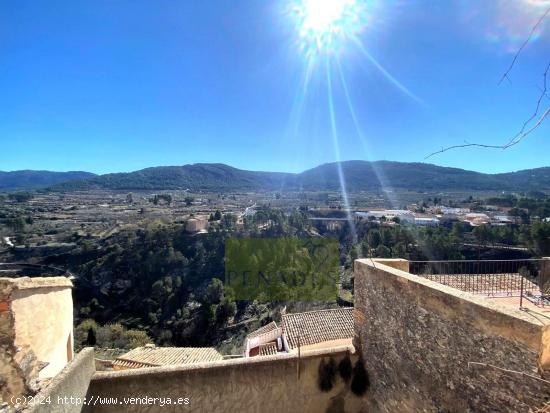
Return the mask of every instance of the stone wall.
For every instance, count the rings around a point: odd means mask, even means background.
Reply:
[[[36,395],[36,400],[41,400],[43,403],[37,403],[23,410],[24,413],[79,413],[82,409],[84,400],[87,393],[90,381],[95,372],[94,355],[93,348],[85,348],[79,352],[73,360],[57,375],[51,381],[41,392]]]
[[[420,411],[431,412],[528,412],[530,408],[541,407],[550,397],[550,384],[540,380],[547,369],[549,358],[549,319],[542,316],[496,305],[485,299],[421,278],[380,262],[358,259],[355,263],[355,345],[363,359],[370,381],[370,388],[364,401],[364,410],[371,412]]]
[[[275,413],[296,411],[315,413],[331,412],[350,413],[361,411],[361,398],[350,391],[350,382],[346,382],[340,375],[338,368],[340,362],[349,355],[353,364],[357,359],[351,346],[347,346],[326,350],[316,350],[299,354],[289,354],[222,361],[205,364],[96,373],[90,384],[88,399],[97,401],[95,406],[86,406],[84,412],[147,412],[156,411],[171,412],[182,411],[205,412],[271,412]],[[155,403],[141,404],[136,399],[134,404],[128,404],[123,401],[123,397],[132,398],[189,398],[189,404],[185,406],[168,406],[160,407],[160,399]],[[320,390],[320,381],[322,366],[330,365],[330,359],[334,364],[334,380],[332,389],[325,391]],[[107,398],[111,398],[111,404],[102,404]]]
[[[71,290],[72,284],[66,277],[48,277],[34,278],[23,277],[19,278],[0,278],[0,397],[7,402],[11,397],[32,393],[34,380],[54,377],[73,357],[73,312]]]

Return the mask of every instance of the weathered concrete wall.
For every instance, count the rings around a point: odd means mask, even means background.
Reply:
[[[80,402],[85,400],[91,378],[95,372],[94,355],[93,348],[85,348],[79,352],[73,360],[57,375],[52,380],[36,397],[37,402],[41,399],[42,403],[36,403],[22,412],[37,413],[77,413],[81,411],[83,406]]]
[[[24,277],[20,278],[0,278],[0,395],[5,402],[14,396],[30,393],[31,389],[31,380],[52,377],[58,373],[73,356],[72,345],[73,313],[71,292],[72,284],[66,277],[49,277],[33,278]]]
[[[29,346],[40,361],[49,363],[46,367],[40,371],[40,378],[55,376],[73,357],[73,309],[71,284],[63,281],[41,287],[31,287],[23,289],[18,289],[13,292],[11,304],[12,311],[15,315],[16,345],[21,347]]]
[[[536,378],[544,372],[548,358],[549,319],[510,308],[502,307],[482,298],[424,279],[371,260],[356,260],[355,265],[355,344],[363,358],[371,385],[364,402],[365,411],[373,412],[420,411],[433,412],[528,412],[531,407],[541,407],[550,397],[550,385]],[[504,372],[493,367],[471,364],[470,362],[482,363],[531,375],[532,377],[511,372]]]
[[[96,406],[86,406],[84,412],[148,412],[155,411],[172,412],[181,411],[204,412],[271,412],[275,413],[296,411],[316,413],[331,412],[349,413],[360,411],[361,398],[351,392],[350,385],[341,378],[337,368],[341,360],[349,354],[355,363],[356,356],[350,353],[354,348],[349,346],[326,350],[316,350],[301,354],[300,358],[295,354],[290,354],[230,360],[199,365],[182,366],[167,368],[154,368],[113,372],[98,372],[91,381],[88,398],[96,401]],[[143,398],[148,397],[190,398],[187,406],[165,406],[161,408],[158,404],[101,404],[98,400],[113,397],[118,402],[123,402],[123,397]],[[331,391],[323,392],[319,388],[320,363],[334,359],[336,369],[334,386]]]

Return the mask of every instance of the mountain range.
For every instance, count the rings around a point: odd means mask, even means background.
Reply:
[[[48,188],[53,191],[64,191],[101,189],[110,190],[165,190],[184,189],[214,191],[247,190],[274,190],[278,191],[291,190],[339,190],[342,175],[348,191],[376,190],[382,188],[408,190],[501,190],[505,191],[550,190],[550,167],[539,168],[499,174],[487,174],[456,168],[444,167],[423,163],[409,163],[386,161],[345,161],[340,163],[329,163],[298,173],[267,172],[242,170],[223,164],[208,164],[202,163],[179,166],[168,166],[154,167],[128,173],[115,173],[99,175],[83,172],[69,172],[61,173],[41,171],[28,171],[0,172],[0,190]]]
[[[67,181],[88,179],[96,176],[98,176],[92,173],[79,171],[61,172],[26,170],[22,170],[18,171],[6,172],[0,171],[0,191],[24,190],[44,188],[59,184]]]

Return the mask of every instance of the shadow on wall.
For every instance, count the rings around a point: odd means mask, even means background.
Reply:
[[[308,413],[357,413],[363,411],[363,397],[369,386],[368,377],[352,346],[342,346],[337,348],[313,350],[297,354],[289,354],[230,360],[195,365],[153,368],[110,372],[97,372],[91,382],[87,397],[172,397],[189,397],[191,410],[202,412],[223,412],[227,411],[277,413],[282,411]],[[86,407],[85,412],[150,412],[153,406],[140,405],[128,406],[104,406]],[[166,406],[165,411],[179,411],[171,406]]]
[[[367,391],[370,384],[369,379],[362,360],[357,360],[354,367],[349,355],[344,356],[337,365],[333,357],[326,359],[324,358],[320,361],[318,371],[318,383],[319,389],[323,392],[330,392],[334,387],[337,380],[341,379],[345,385],[336,396],[332,397],[330,404],[326,409],[326,413],[340,413],[345,412],[345,396],[351,391],[355,396],[362,397]]]

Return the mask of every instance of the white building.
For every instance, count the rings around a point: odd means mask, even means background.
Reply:
[[[391,220],[398,217],[401,221],[414,222],[414,216],[413,212],[407,210],[389,209],[385,209],[383,210],[372,210],[365,212],[355,212],[356,217],[360,217],[366,219],[373,217],[377,219],[384,217],[388,220]]]
[[[433,217],[415,217],[414,220],[414,224],[420,226],[438,226],[440,222],[439,218]]]
[[[450,215],[457,214],[455,215],[471,213],[469,208],[456,208],[444,206],[441,206],[437,208],[441,211],[441,213],[446,215]]]
[[[515,223],[515,220],[512,218],[508,216],[504,215],[494,215],[492,219],[492,223],[498,225],[510,225]]]
[[[487,214],[483,213],[469,213],[464,216],[463,220],[467,222],[472,226],[477,226],[487,224],[490,222],[490,218]]]

